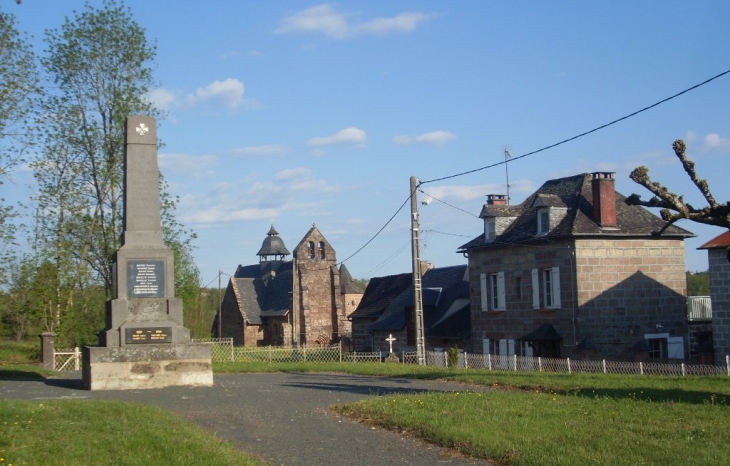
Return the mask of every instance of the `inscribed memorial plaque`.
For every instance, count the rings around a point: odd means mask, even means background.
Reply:
[[[125,329],[125,336],[126,344],[140,344],[163,343],[171,343],[171,339],[172,327],[154,327],[152,328],[129,328]]]
[[[128,295],[131,298],[165,297],[165,267],[164,260],[129,260],[127,263],[127,273]]]

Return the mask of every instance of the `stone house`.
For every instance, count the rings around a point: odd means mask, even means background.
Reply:
[[[730,353],[730,230],[725,232],[702,245],[699,249],[706,249],[708,253],[710,284],[710,291],[712,306],[712,328],[711,341],[714,352],[714,365],[726,365],[726,358]]]
[[[351,325],[346,313],[355,309],[362,298],[362,291],[344,265],[337,267],[336,252],[314,224],[294,249],[293,258],[289,259],[290,253],[272,225],[258,253],[260,263],[244,266],[240,265],[228,283],[222,300],[220,325],[217,316],[213,325],[214,333],[225,338],[233,338],[235,345],[252,346],[310,344],[325,345],[351,338]]]
[[[386,340],[391,334],[396,340],[393,345],[393,352],[415,351],[416,343],[416,333],[414,325],[413,307],[414,297],[411,272],[393,276],[373,278],[366,289],[359,307],[350,316],[352,322],[355,351],[381,351],[385,353],[389,352],[389,344]],[[427,263],[423,263],[426,270],[422,272],[422,287],[425,346],[427,350],[442,349],[454,346],[464,349],[470,336],[469,321],[470,300],[467,265],[438,268],[428,268]]]
[[[480,215],[484,222],[484,232],[458,249],[467,255],[470,272],[472,351],[492,354],[555,357],[585,356],[588,351],[595,357],[618,360],[630,360],[641,354],[660,359],[683,359],[687,353],[686,282],[683,240],[693,234],[672,224],[659,236],[655,235],[666,223],[643,207],[626,205],[624,196],[615,191],[613,173],[588,173],[548,181],[519,205],[509,205],[504,195],[489,195]]]

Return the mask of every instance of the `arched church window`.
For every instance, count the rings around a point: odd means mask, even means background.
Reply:
[[[315,246],[313,241],[309,241],[308,244],[308,258],[310,259],[314,259],[315,255]]]
[[[323,241],[320,241],[318,247],[319,259],[325,259],[325,245]]]

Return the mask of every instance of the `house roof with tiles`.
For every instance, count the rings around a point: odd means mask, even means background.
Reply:
[[[424,273],[422,280],[423,313],[425,334],[427,337],[436,336],[448,338],[463,338],[470,333],[469,310],[469,285],[466,265],[433,268]],[[413,287],[409,286],[401,292],[391,297],[388,306],[380,317],[367,329],[371,331],[395,331],[405,329],[407,309],[413,307],[414,298]],[[409,279],[411,274],[407,274]]]
[[[653,237],[668,223],[642,207],[625,204],[626,197],[614,190],[612,173],[586,173],[578,175],[546,181],[539,189],[518,205],[484,205],[480,217],[486,219],[492,217],[506,217],[512,219],[511,223],[492,240],[488,241],[483,233],[458,248],[458,252],[465,252],[477,248],[497,248],[503,245],[582,237]],[[555,209],[561,213],[550,227],[548,231],[542,234],[538,233],[538,212],[542,209]],[[682,239],[696,235],[675,225],[671,225],[664,230],[661,236],[665,238],[677,238]],[[601,190],[594,200],[594,183],[607,181],[610,206]],[[597,210],[603,208],[604,212],[613,211],[612,223],[608,225],[598,217]],[[607,204],[601,206],[601,201]]]

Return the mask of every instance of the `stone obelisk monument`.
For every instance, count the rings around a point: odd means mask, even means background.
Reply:
[[[100,333],[100,346],[83,348],[83,378],[87,389],[94,390],[157,388],[172,386],[210,386],[213,382],[210,345],[191,343],[189,330],[183,326],[183,308],[181,299],[175,297],[174,282],[174,256],[172,250],[164,245],[161,226],[160,201],[158,173],[156,123],[154,118],[147,116],[127,117],[126,128],[124,198],[124,229],[121,248],[115,253],[114,266],[113,300],[107,302],[106,317],[106,329]]]

